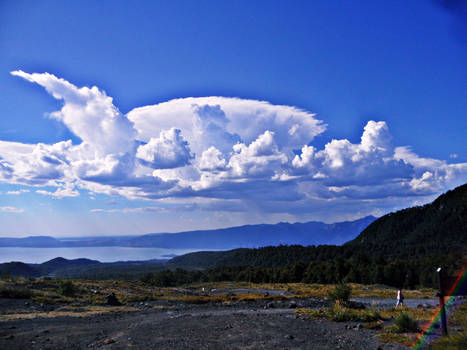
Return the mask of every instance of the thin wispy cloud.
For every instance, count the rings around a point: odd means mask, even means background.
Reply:
[[[102,208],[91,209],[90,212],[95,213],[124,213],[124,214],[128,213],[132,213],[153,212],[162,212],[166,210],[164,208],[156,207],[139,207],[137,208],[131,208],[111,209],[100,209]]]
[[[30,192],[30,190],[26,189],[20,189],[22,190],[11,191],[7,191],[6,194],[9,195],[21,195],[21,194]]]
[[[25,211],[22,209],[10,206],[3,206],[1,207],[0,208],[0,212],[7,213],[22,213]]]

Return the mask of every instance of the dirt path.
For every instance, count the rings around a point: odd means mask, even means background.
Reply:
[[[352,298],[351,300],[363,303],[364,304],[369,307],[376,304],[376,307],[383,309],[388,309],[396,306],[396,299],[380,298]],[[417,308],[419,305],[431,307],[436,307],[440,304],[438,298],[404,298],[404,305],[411,308]]]

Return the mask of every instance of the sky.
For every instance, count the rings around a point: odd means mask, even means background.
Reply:
[[[467,180],[467,4],[445,0],[407,1],[147,1],[1,1],[0,13],[0,237],[49,236],[125,235],[205,229],[260,223],[322,221],[330,223],[386,213],[430,201]]]

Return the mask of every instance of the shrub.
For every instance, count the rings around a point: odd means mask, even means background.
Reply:
[[[378,310],[374,307],[373,307],[368,311],[369,319],[370,317],[373,321],[376,320],[382,320],[383,318]]]
[[[8,272],[4,272],[0,277],[1,280],[3,281],[7,281],[12,280],[12,276],[11,276],[10,272],[6,271]]]
[[[4,298],[19,299],[28,299],[32,297],[33,293],[28,289],[21,287],[4,287],[0,288],[0,297]]]
[[[395,319],[395,327],[396,331],[400,333],[407,332],[415,332],[419,331],[418,324],[416,320],[412,318],[407,314],[403,312],[401,312]]]
[[[348,309],[342,304],[341,304],[339,300],[336,300],[335,304],[329,310],[329,316],[332,321],[339,322],[349,321],[351,319],[351,315],[348,313]]]
[[[343,283],[340,283],[335,286],[334,290],[330,291],[328,294],[329,299],[333,301],[338,301],[341,303],[347,304],[349,301],[351,294],[351,286],[347,284]]]
[[[67,296],[71,296],[75,294],[75,287],[72,282],[71,280],[60,280],[58,283],[58,285],[57,292],[62,295]]]

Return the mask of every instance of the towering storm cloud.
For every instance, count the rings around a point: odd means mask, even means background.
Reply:
[[[115,106],[111,97],[97,87],[78,87],[49,73],[27,73],[15,70],[12,74],[42,86],[55,98],[63,101],[62,109],[51,114],[81,140],[78,144],[66,140],[53,144],[26,144],[15,142],[0,141],[0,182],[36,187],[36,192],[58,198],[78,196],[85,191],[123,196],[129,199],[169,199],[180,203],[197,201],[209,209],[216,203],[218,210],[239,210],[238,202],[255,200],[264,211],[295,213],[307,207],[312,211],[317,202],[367,200],[391,197],[406,197],[431,194],[464,181],[467,174],[467,163],[449,164],[445,161],[420,157],[408,146],[395,146],[396,139],[391,136],[389,126],[383,121],[368,121],[363,130],[360,143],[353,143],[345,139],[334,139],[318,150],[313,144],[314,138],[326,131],[326,125],[313,114],[292,106],[274,105],[264,101],[219,97],[183,98],[134,109],[125,115]],[[285,206],[274,203],[295,201]],[[55,190],[44,190],[43,186],[52,186]]]

